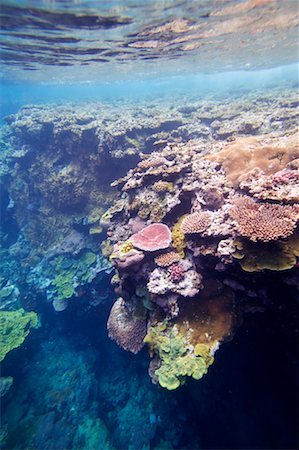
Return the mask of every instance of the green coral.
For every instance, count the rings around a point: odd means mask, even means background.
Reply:
[[[4,359],[7,353],[16,348],[22,345],[25,339],[28,335],[30,331],[30,328],[34,328],[38,326],[38,315],[34,312],[26,312],[23,308],[15,311],[0,311],[0,362]]]
[[[193,347],[189,345],[185,336],[179,333],[175,326],[169,328],[163,323],[155,326],[151,326],[144,340],[150,347],[152,352],[158,353],[161,364],[159,368],[154,372],[161,386],[169,390],[174,390],[184,383],[186,376],[190,376],[197,380],[207,373],[208,366],[214,361],[210,354],[202,351],[197,353],[193,352]]]
[[[299,235],[296,233],[285,240],[267,243],[253,243],[246,240],[236,240],[235,243],[236,250],[233,254],[233,257],[238,260],[243,270],[249,272],[253,272],[265,270],[280,271],[291,269],[296,264],[297,258],[299,255]]]
[[[66,299],[72,297],[75,293],[75,288],[78,284],[78,282],[85,282],[89,281],[90,273],[90,267],[96,263],[97,259],[97,255],[90,251],[85,251],[79,259],[76,259],[59,256],[53,262],[55,270],[57,274],[54,278],[51,283],[55,288],[57,299]]]

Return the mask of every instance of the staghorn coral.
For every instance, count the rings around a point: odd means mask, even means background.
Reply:
[[[260,241],[264,242],[273,241],[290,236],[294,231],[297,221],[299,218],[299,211],[298,206],[286,206],[268,203],[258,203],[248,197],[240,197],[234,201],[234,205],[230,212],[230,216],[235,220],[237,231],[241,236],[247,237],[253,242]]]
[[[211,220],[210,213],[205,211],[198,211],[193,213],[186,216],[182,221],[181,225],[181,229],[182,233],[187,234],[198,234],[202,233],[207,229],[211,222]]]
[[[176,262],[177,262],[181,259],[180,255],[177,252],[171,251],[164,253],[156,257],[154,261],[160,267],[167,267],[171,265]]]
[[[112,307],[108,320],[107,326],[109,337],[117,342],[117,344],[126,350],[136,354],[140,351],[143,346],[143,340],[146,334],[146,321],[142,318],[134,318],[132,314],[127,308],[123,299],[122,298],[118,298]]]

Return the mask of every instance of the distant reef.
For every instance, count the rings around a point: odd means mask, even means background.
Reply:
[[[84,104],[27,105],[16,114],[6,117],[6,123],[1,130],[0,174],[1,178],[1,247],[0,308],[3,320],[24,319],[27,310],[40,313],[42,306],[51,303],[58,314],[70,306],[100,313],[103,302],[114,302],[108,321],[108,333],[123,349],[136,353],[146,344],[152,359],[148,370],[153,381],[170,390],[180,387],[188,376],[198,380],[207,372],[221,343],[231,339],[245,312],[262,311],[272,299],[268,289],[274,277],[294,291],[298,290],[299,220],[299,158],[297,126],[298,107],[297,92],[291,89],[280,91],[274,89],[241,94],[233,93],[231,97],[154,99],[136,104],[132,101],[97,102]],[[21,346],[27,332],[7,350]]]

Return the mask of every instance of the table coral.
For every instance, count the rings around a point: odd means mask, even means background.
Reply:
[[[170,252],[163,253],[158,256],[155,258],[155,262],[158,266],[163,267],[167,267],[174,263],[179,261],[181,258],[180,254],[176,252],[172,251],[168,251]]]
[[[289,236],[294,232],[299,216],[299,207],[284,205],[280,205],[268,203],[258,203],[248,197],[240,197],[234,201],[234,206],[230,212],[231,217],[236,221],[237,232],[242,236],[247,237],[254,242],[259,241],[265,242],[278,240],[280,238],[285,238]]]

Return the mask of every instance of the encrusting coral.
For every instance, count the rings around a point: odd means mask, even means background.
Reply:
[[[21,346],[28,335],[31,328],[36,328],[38,325],[38,315],[34,312],[27,312],[23,309],[19,309],[15,311],[0,311],[0,362],[4,359],[7,353],[8,353],[12,350]]]

